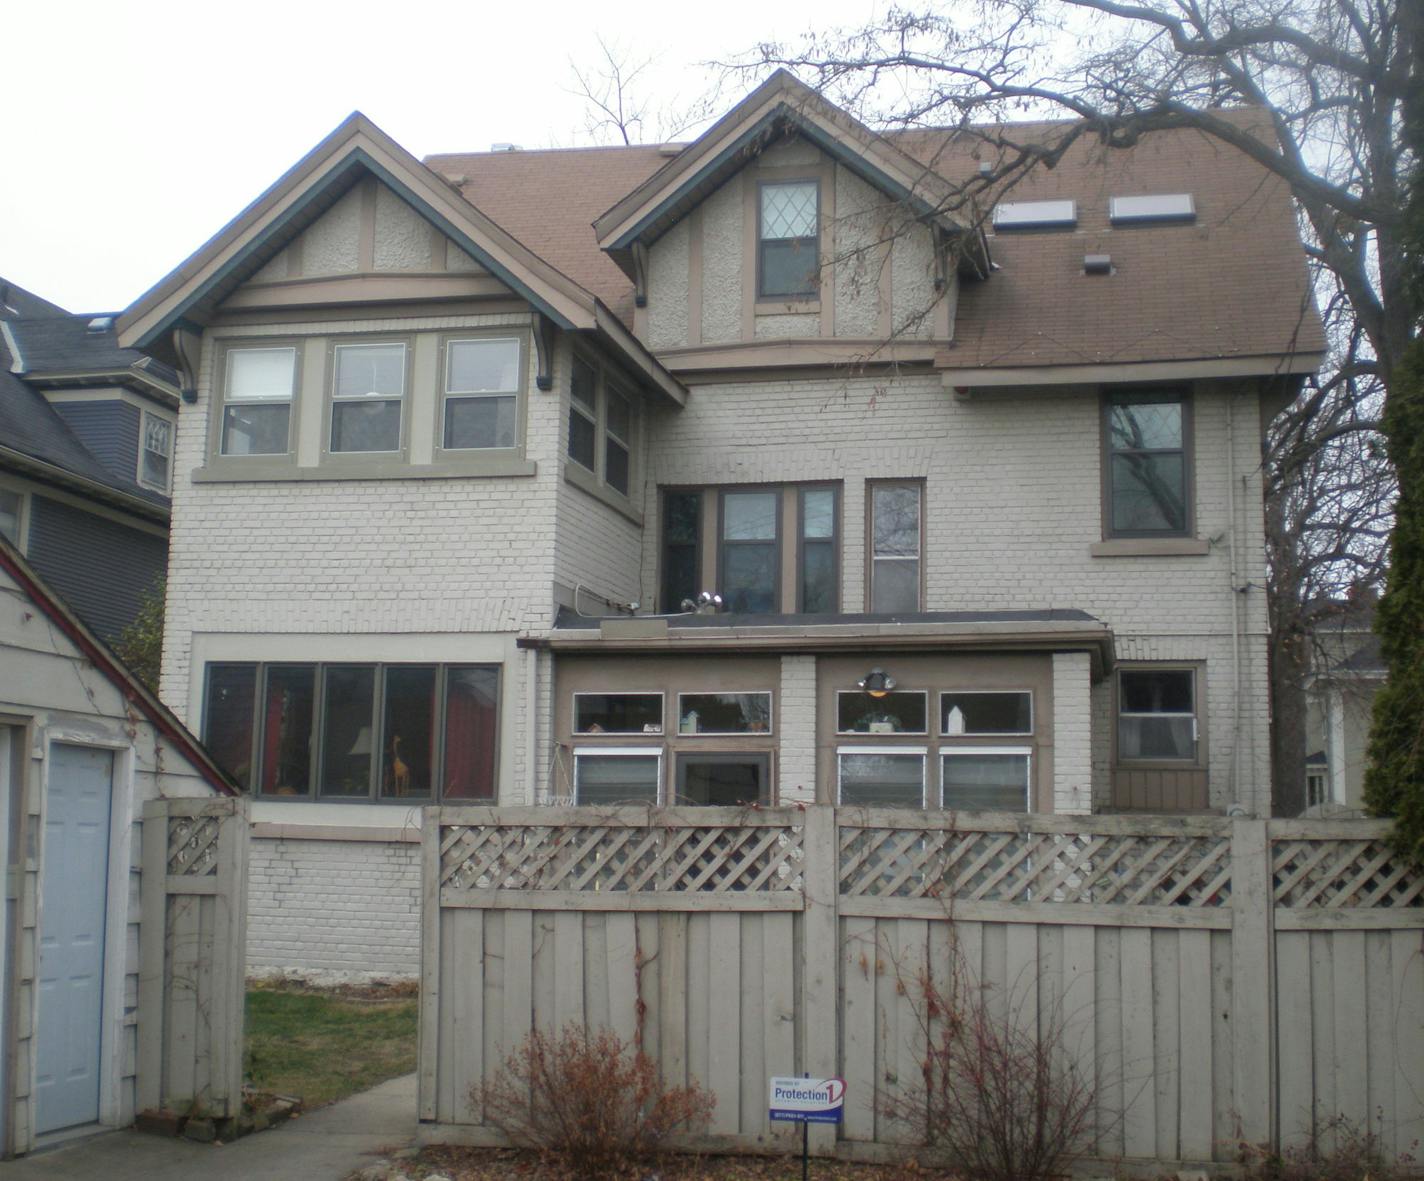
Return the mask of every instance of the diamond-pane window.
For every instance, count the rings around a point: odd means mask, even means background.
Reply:
[[[762,187],[762,239],[791,239],[811,237],[816,231],[817,185],[813,182],[767,185]]]
[[[782,184],[763,184],[760,189],[760,211],[758,237],[758,295],[763,298],[813,299],[819,292],[818,206],[819,189],[816,181],[800,181]]]

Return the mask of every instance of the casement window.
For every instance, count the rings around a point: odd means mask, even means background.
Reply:
[[[776,611],[779,606],[781,515],[781,494],[779,489],[725,490],[721,494],[719,565],[719,584],[726,611],[730,613],[767,613]]]
[[[333,453],[392,453],[401,451],[403,438],[403,410],[406,388],[407,348],[403,342],[337,343],[333,348],[330,435],[329,450]]]
[[[1192,668],[1144,668],[1121,668],[1118,673],[1118,759],[1120,763],[1166,761],[1195,764],[1198,758],[1199,732],[1197,704],[1197,670]]]
[[[761,182],[758,195],[757,298],[794,300],[816,298],[820,289],[819,228],[820,190],[817,180],[798,180],[787,182]]]
[[[624,804],[637,804],[655,806],[659,805],[663,753],[661,747],[617,747],[583,748],[574,749],[574,796],[576,806],[610,806]]]
[[[1189,535],[1192,525],[1189,460],[1190,402],[1182,393],[1137,392],[1110,395],[1103,403],[1105,468],[1104,472],[1105,536],[1115,538],[1178,537]]]
[[[636,398],[607,370],[575,353],[571,375],[567,454],[574,467],[565,467],[574,482],[589,488],[607,489],[626,499],[631,494],[632,462],[638,420]]]
[[[0,488],[0,535],[17,548],[21,547],[21,531],[24,502],[23,494],[10,489]]]
[[[204,740],[219,763],[243,786],[263,797],[341,800],[494,800],[499,668],[487,665],[251,663],[209,663],[203,718]]]
[[[666,491],[662,500],[662,562],[661,605],[664,612],[682,611],[684,603],[693,602],[704,587],[700,586],[701,569],[700,554],[702,534],[701,523],[703,497],[701,491]]]
[[[772,729],[772,695],[768,692],[724,693],[679,693],[678,698],[678,734],[683,735],[695,734],[711,735],[771,734]]]
[[[771,757],[769,752],[678,752],[676,759],[676,781],[675,804],[689,806],[718,806],[735,807],[770,803],[770,775]]]
[[[292,346],[273,347],[232,347],[226,351],[219,448],[223,456],[262,456],[285,455],[291,450],[290,430],[292,405],[297,377],[297,349]]]
[[[799,487],[798,500],[797,608],[802,614],[834,614],[839,608],[839,491],[835,486]]]
[[[173,431],[172,420],[145,410],[142,415],[141,433],[142,445],[139,461],[138,483],[166,495],[170,490]]]
[[[1031,810],[1031,750],[1024,748],[966,747],[941,750],[941,804],[945,809],[1008,812],[1027,812]]]
[[[507,449],[518,447],[520,432],[519,396],[522,385],[521,340],[513,337],[454,337],[444,341],[441,446],[444,451]]]
[[[837,749],[837,803],[848,806],[888,806],[923,809],[926,805],[926,765],[928,752],[926,747],[872,746],[842,746]]]
[[[921,611],[922,561],[922,485],[918,482],[877,482],[869,485],[870,584],[869,609],[872,613],[902,613]]]
[[[945,736],[986,736],[1031,734],[1033,730],[1032,695],[1029,691],[978,691],[974,692],[944,692],[940,694],[941,734]]]
[[[662,734],[664,729],[664,695],[660,692],[632,693],[574,693],[573,698],[573,729],[576,734]]]
[[[839,690],[836,696],[838,734],[927,734],[928,694],[924,691],[890,691],[876,698],[860,690]]]

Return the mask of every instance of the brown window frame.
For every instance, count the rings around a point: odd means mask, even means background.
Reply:
[[[918,586],[916,612],[924,611],[926,599],[926,480],[922,478],[879,478],[866,481],[865,508],[865,608],[868,613],[875,613],[874,600],[876,555],[874,537],[875,491],[880,488],[893,487],[915,487],[918,498],[918,548],[916,558],[918,565]],[[887,560],[895,560],[895,556],[890,556]]]
[[[1123,540],[1163,538],[1193,538],[1196,533],[1194,419],[1192,391],[1184,386],[1146,387],[1103,391],[1100,398],[1101,527],[1103,540]],[[1119,530],[1114,528],[1112,466],[1113,456],[1124,452],[1114,448],[1110,428],[1111,411],[1114,405],[1138,403],[1145,404],[1161,404],[1172,402],[1181,405],[1181,448],[1139,449],[1142,454],[1182,454],[1183,527],[1179,529],[1139,530]],[[1133,453],[1140,453],[1134,449],[1125,449]]]

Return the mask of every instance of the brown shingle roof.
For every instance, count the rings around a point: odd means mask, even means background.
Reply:
[[[631,327],[634,286],[625,274],[597,245],[590,223],[668,160],[656,145],[627,147],[514,151],[429,156],[424,163],[448,179],[464,178],[459,190],[478,209],[569,277],[599,298]]]
[[[960,294],[954,346],[939,357],[947,368],[1007,367],[1221,358],[1319,352],[1324,347],[1287,186],[1234,149],[1198,131],[1153,132],[1132,149],[1108,149],[1085,137],[1051,170],[1037,169],[1012,191],[1010,200],[1073,198],[1078,206],[1076,230],[1002,233],[989,240],[997,269],[987,281],[966,283]],[[437,155],[425,162],[448,178],[462,177],[461,192],[480,210],[631,323],[632,283],[597,246],[590,223],[667,161],[657,146]],[[1194,223],[1110,227],[1107,219],[1110,195],[1191,192],[1198,212]],[[893,134],[898,145],[954,181],[965,178],[984,149],[978,139],[940,130]],[[1109,277],[1083,274],[1084,254],[1110,254],[1114,271]],[[1263,114],[1241,110],[1226,117],[1269,136]],[[1056,124],[1019,124],[1013,131],[1026,138],[1048,134]]]

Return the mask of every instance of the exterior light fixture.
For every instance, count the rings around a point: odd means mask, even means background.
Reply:
[[[885,697],[896,685],[896,680],[882,669],[877,667],[871,670],[863,679],[858,682],[858,687],[872,697],[877,699]]]

